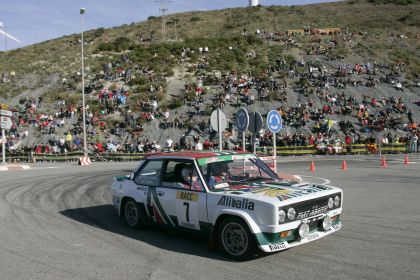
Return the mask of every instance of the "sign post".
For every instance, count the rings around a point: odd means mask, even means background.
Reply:
[[[223,151],[222,132],[226,129],[227,125],[227,120],[226,116],[222,110],[218,109],[214,111],[213,111],[210,118],[210,123],[212,128],[219,133],[219,151]]]
[[[250,121],[248,129],[253,135],[253,151],[254,155],[256,152],[256,148],[255,144],[256,140],[256,133],[260,131],[262,127],[263,121],[262,115],[257,112],[254,112],[250,114]]]
[[[278,111],[274,110],[272,110],[268,113],[267,118],[267,126],[269,129],[273,134],[273,153],[274,169],[277,174],[277,164],[276,143],[276,133],[280,131],[283,127],[282,120],[281,116]]]
[[[249,124],[249,116],[247,110],[244,108],[242,108],[238,110],[236,114],[236,124],[238,131],[242,133],[242,146],[244,152],[246,149],[245,136],[245,132],[248,128]]]
[[[12,112],[7,110],[2,110],[1,108],[0,113],[0,125],[2,132],[2,164],[6,164],[6,158],[5,160],[6,152],[5,148],[6,142],[6,135],[5,131],[6,129],[10,129],[12,126],[12,122],[10,117],[12,116]]]
[[[5,157],[5,142],[6,138],[5,133],[5,129],[2,129],[2,164],[6,164]]]

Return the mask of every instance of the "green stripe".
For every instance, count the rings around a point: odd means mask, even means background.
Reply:
[[[171,225],[174,226],[173,222],[172,221],[166,214],[159,200],[156,189],[155,187],[149,187],[149,191],[151,194],[151,198],[153,198],[154,204],[157,208],[161,216],[161,217],[166,223]]]
[[[116,176],[115,179],[120,182],[124,181],[129,179],[129,177],[127,176]]]
[[[256,158],[256,156],[252,154],[239,154],[231,153],[228,155],[217,155],[213,157],[205,158],[201,158],[197,159],[197,161],[199,165],[203,165],[211,163],[216,162],[228,161],[236,159],[255,158]]]

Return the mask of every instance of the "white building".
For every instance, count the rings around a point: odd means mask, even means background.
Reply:
[[[258,4],[258,0],[249,0],[249,6],[251,7],[258,6],[259,2]]]

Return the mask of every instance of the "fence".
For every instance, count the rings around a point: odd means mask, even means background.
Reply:
[[[403,143],[393,143],[391,144],[382,144],[380,147],[376,144],[362,144],[340,145],[335,145],[317,146],[313,145],[303,146],[288,146],[276,147],[277,155],[281,156],[302,155],[314,155],[337,154],[376,154],[380,152],[384,154],[391,154],[406,153],[408,148],[407,144]],[[273,146],[265,146],[257,148],[257,152],[264,154],[272,154]]]
[[[317,147],[315,146],[289,146],[277,147],[277,155],[280,156],[305,155],[340,154],[375,154],[379,152],[379,148],[382,154],[399,153],[406,153],[408,145],[399,143],[397,144],[382,144],[380,148],[376,144],[362,144],[342,145]],[[83,151],[77,151],[60,154],[36,154],[32,152],[17,152],[11,154],[7,152],[6,157],[8,162],[37,162],[41,161],[54,162],[59,162],[78,161],[83,154]],[[146,153],[112,153],[106,152],[101,154],[93,153],[89,155],[92,161],[135,161],[141,159]],[[265,146],[263,147],[257,147],[257,153],[265,155],[272,155],[273,146]]]

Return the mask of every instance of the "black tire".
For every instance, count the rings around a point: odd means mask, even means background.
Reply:
[[[237,260],[245,260],[253,258],[257,252],[257,248],[254,236],[249,229],[248,225],[240,217],[228,217],[222,220],[218,228],[218,239],[220,246],[224,252],[226,256],[232,259]]]
[[[141,221],[140,213],[141,213],[138,205],[134,199],[129,198],[124,201],[123,212],[124,210],[124,219],[127,225],[132,228],[137,228],[135,229],[142,227],[143,225]]]

